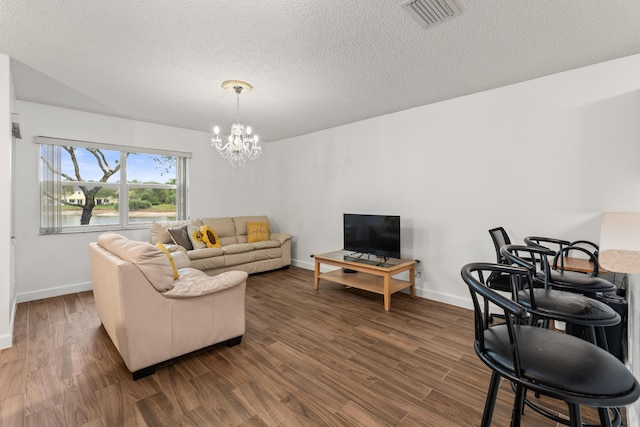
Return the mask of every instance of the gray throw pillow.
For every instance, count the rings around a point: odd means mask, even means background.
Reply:
[[[189,237],[188,228],[189,226],[185,225],[179,228],[167,229],[167,230],[175,244],[181,246],[187,250],[192,250],[193,246]]]

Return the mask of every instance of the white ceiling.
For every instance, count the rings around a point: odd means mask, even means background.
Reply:
[[[454,0],[462,14],[431,28],[421,28],[401,6],[405,0],[57,0],[0,0],[0,53],[10,55],[15,92],[18,99],[210,132],[215,123],[226,131],[235,117],[235,96],[219,88],[222,81],[234,78],[250,82],[255,90],[241,97],[241,120],[253,126],[263,141],[272,141],[448,99],[625,56],[640,53],[640,0]]]

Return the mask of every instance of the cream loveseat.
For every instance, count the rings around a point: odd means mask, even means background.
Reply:
[[[231,270],[241,270],[251,274],[288,267],[291,263],[291,243],[292,235],[285,233],[269,232],[263,240],[251,242],[247,232],[247,224],[269,224],[268,216],[248,216],[213,218],[199,218],[181,221],[160,221],[152,223],[149,236],[151,244],[164,243],[171,252],[178,251],[185,251],[191,262],[191,266],[211,275]],[[209,227],[215,234],[219,247],[206,247],[203,243],[198,247],[194,247],[195,242],[193,234],[204,227]],[[190,231],[183,233],[185,228]]]
[[[154,373],[160,363],[224,341],[230,346],[239,344],[245,331],[245,294],[247,273],[242,271],[231,271],[212,277],[196,269],[188,267],[190,260],[182,253],[170,254],[162,249],[147,242],[132,241],[116,233],[104,233],[99,236],[97,242],[89,243],[89,258],[97,313],[103,325],[135,380]]]

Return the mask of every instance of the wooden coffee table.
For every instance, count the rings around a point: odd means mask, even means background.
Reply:
[[[371,292],[382,294],[384,298],[384,310],[389,312],[391,295],[409,287],[411,299],[415,297],[415,270],[416,260],[404,259],[371,260],[353,257],[351,252],[342,250],[314,255],[315,263],[314,288],[318,291],[320,279]],[[325,273],[320,273],[320,264],[332,265],[341,268]],[[409,280],[403,280],[392,277],[406,271],[409,271]],[[356,273],[345,273],[342,268],[356,271]]]

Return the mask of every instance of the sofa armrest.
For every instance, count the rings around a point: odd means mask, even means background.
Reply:
[[[163,293],[162,295],[168,298],[192,298],[222,291],[239,285],[246,282],[248,275],[245,271],[230,271],[224,272],[215,276],[209,276],[199,271],[194,269],[200,275],[192,275],[179,279],[174,288],[169,291]]]
[[[179,245],[173,244],[164,244],[165,247],[170,253],[180,251],[186,253],[187,253],[187,250],[183,247]]]
[[[276,240],[283,244],[288,240],[292,240],[293,236],[292,234],[284,233],[270,233],[270,240]]]

